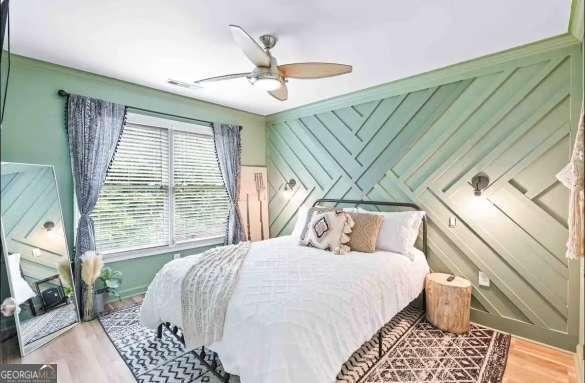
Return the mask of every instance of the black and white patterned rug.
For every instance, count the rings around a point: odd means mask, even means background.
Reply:
[[[437,329],[424,319],[424,312],[412,303],[383,327],[383,357],[379,360],[377,337],[373,338],[356,351],[342,367],[336,381],[342,383],[445,382],[463,382],[496,383],[501,382],[505,367],[510,340],[510,335],[473,324],[469,333],[465,335],[454,335]],[[182,345],[166,329],[162,339],[157,339],[155,332],[142,326],[139,320],[139,305],[106,314],[98,319],[105,331],[138,382],[150,382],[181,383],[192,382],[219,383],[218,379],[206,369],[192,353],[185,351]],[[230,383],[239,383],[239,379],[235,376],[230,379]]]
[[[161,339],[157,339],[155,332],[143,326],[140,322],[139,317],[140,305],[135,305],[102,316],[98,318],[106,333],[138,382],[151,382],[184,383],[189,382],[220,383],[219,379],[209,372],[191,352],[185,352],[183,345],[165,328]],[[231,378],[230,382],[239,383],[238,378]]]
[[[20,323],[21,328],[22,340],[25,345],[32,343],[46,336],[62,329],[76,322],[77,320],[77,314],[74,304],[70,303],[63,306],[38,315],[25,320]]]

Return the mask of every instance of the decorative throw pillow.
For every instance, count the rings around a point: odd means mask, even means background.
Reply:
[[[376,249],[386,251],[395,252],[408,255],[414,246],[419,233],[420,226],[425,215],[425,211],[402,211],[400,212],[369,212],[369,213],[382,216],[384,220],[376,244]],[[364,212],[368,211],[360,209]]]
[[[355,224],[352,230],[351,237],[349,245],[352,250],[363,252],[374,252],[376,248],[376,244],[380,230],[385,219],[380,215],[357,213],[349,213]]]
[[[301,237],[300,244],[334,252],[336,254],[343,254],[347,253],[351,250],[348,244],[350,240],[349,234],[351,234],[354,224],[353,220],[349,214],[337,209],[311,208],[307,215],[307,223]]]

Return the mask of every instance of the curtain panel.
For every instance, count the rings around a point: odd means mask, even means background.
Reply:
[[[241,154],[241,139],[240,134],[241,126],[226,124],[213,124],[212,128],[218,163],[230,202],[230,206],[226,229],[226,233],[225,244],[236,244],[246,239],[238,207],[238,203],[240,188]]]
[[[122,134],[126,112],[125,106],[97,99],[70,94],[67,105],[67,126],[72,170],[77,204],[80,215],[77,227],[75,248],[74,269],[75,282],[78,304],[82,306],[80,275],[80,257],[89,250],[95,250],[95,236],[93,222],[90,215],[96,204],[106,177],[107,171],[116,151],[117,146]]]
[[[585,152],[584,144],[585,136],[585,118],[583,108],[582,109],[570,161],[557,175],[560,182],[570,190],[569,205],[569,214],[568,221],[569,235],[566,254],[567,258],[574,259],[579,256],[584,256],[585,248],[585,185],[585,168],[584,170]]]

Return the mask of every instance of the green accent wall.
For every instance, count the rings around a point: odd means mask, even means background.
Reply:
[[[261,116],[121,81],[19,56],[13,55],[12,60],[5,119],[1,132],[1,160],[6,161],[54,165],[60,193],[67,236],[70,248],[73,241],[73,184],[65,125],[65,98],[57,96],[57,89],[64,89],[70,92],[108,100],[123,104],[198,119],[242,124],[242,162],[246,165],[265,165],[265,118]],[[172,254],[167,254],[116,262],[109,265],[124,272],[122,295],[127,296],[143,292],[155,273],[161,266],[172,258]],[[8,287],[5,273],[2,269],[0,301],[8,295]],[[180,251],[184,255],[202,250],[196,249],[190,252]]]
[[[584,33],[584,16],[585,18],[584,4],[583,0],[573,0],[571,4],[571,14],[569,24],[569,33],[570,33],[581,42],[583,41]]]
[[[581,105],[583,69],[579,42],[570,34],[561,36],[347,95],[269,116],[267,138],[267,158],[270,195],[270,232],[274,237],[292,231],[298,208],[322,197],[416,202],[426,210],[430,218],[429,242],[431,267],[436,271],[449,271],[468,278],[473,284],[473,319],[486,325],[574,351],[578,336],[579,282],[578,262],[568,262],[564,256],[567,228],[568,191],[555,179],[555,174],[567,163]],[[481,172],[489,174],[490,184],[485,193],[489,203],[478,203],[470,185],[471,178]],[[289,178],[296,178],[298,186],[290,196],[279,188]],[[478,286],[478,273],[481,269],[491,280],[491,287]],[[449,227],[449,217],[457,217],[457,226]]]

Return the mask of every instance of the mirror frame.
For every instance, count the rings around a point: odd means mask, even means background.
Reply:
[[[73,294],[73,298],[75,306],[76,320],[75,322],[40,339],[34,341],[26,345],[23,344],[23,337],[19,315],[17,314],[13,315],[15,323],[21,357],[23,357],[33,351],[48,343],[60,335],[80,324],[79,306],[77,299],[77,294]],[[54,167],[53,165],[24,163],[1,161],[0,164],[0,174],[1,168],[5,165],[40,166],[50,168],[55,184],[60,213],[61,221],[63,225],[63,238],[65,242],[65,249],[67,258],[69,262],[72,275],[72,287],[75,292],[75,284],[72,266],[72,260],[70,255],[69,246],[63,213],[59,188]],[[4,223],[0,218],[0,231],[1,239],[3,244],[2,249],[2,255],[7,273],[9,274],[8,253],[4,228]],[[11,279],[7,278],[11,296],[14,290]]]

